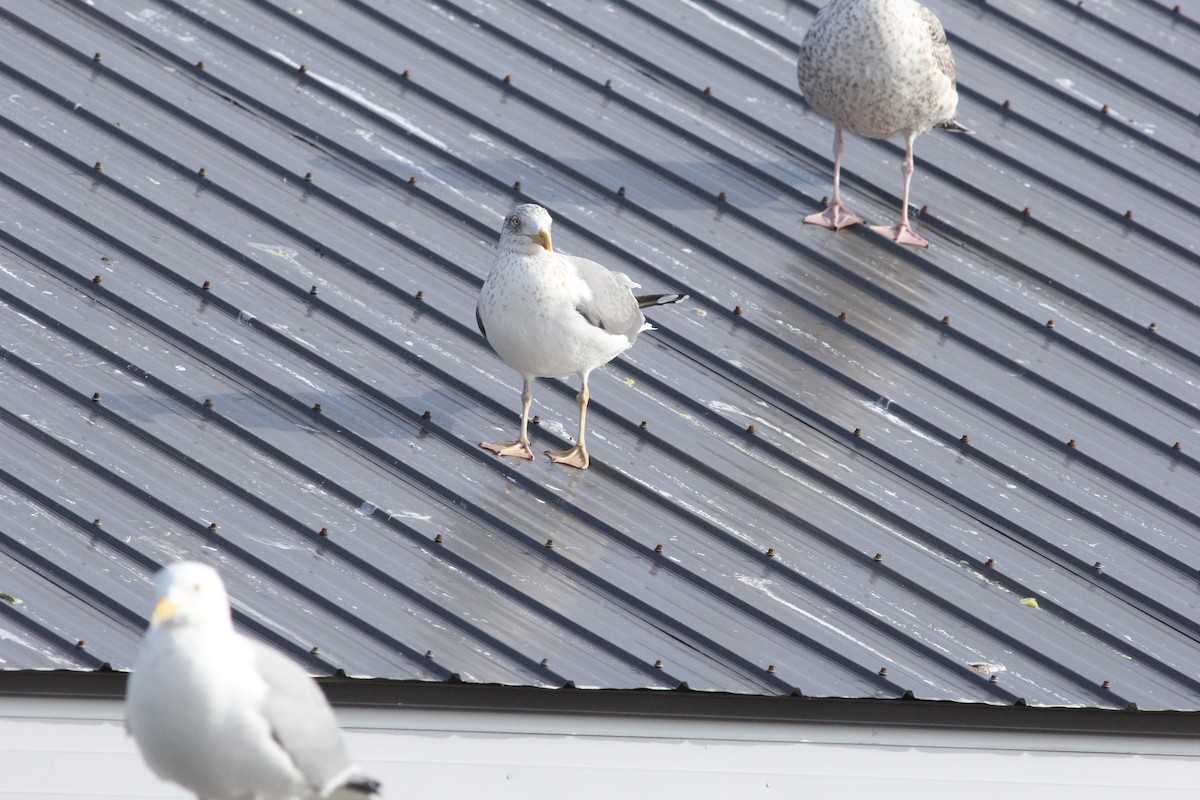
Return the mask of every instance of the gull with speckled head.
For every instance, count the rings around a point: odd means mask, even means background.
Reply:
[[[365,800],[378,794],[378,783],[363,777],[347,756],[335,716],[317,684],[286,656],[235,631],[224,584],[214,568],[195,562],[180,562],[164,568],[155,577],[157,601],[128,683],[126,703],[127,725],[148,765],[160,777],[178,783],[204,800]]]
[[[928,246],[928,242],[910,228],[908,217],[910,183],[914,168],[913,145],[917,137],[933,128],[970,132],[955,120],[958,100],[955,64],[942,25],[932,12],[913,0],[831,0],[816,15],[802,41],[798,63],[798,82],[808,105],[834,123],[834,167],[832,199],[825,211],[806,216],[805,222],[837,230],[864,221],[843,206],[840,194],[840,171],[844,147],[842,135],[843,128],[866,137],[880,139],[904,138],[907,150],[902,162],[903,192],[900,222],[892,226],[870,226],[874,230],[903,245]]]
[[[555,462],[585,470],[591,463],[585,440],[589,374],[632,346],[640,332],[652,327],[641,312],[643,308],[677,302],[687,297],[680,294],[634,295],[632,289],[639,287],[626,274],[610,270],[591,260],[562,254],[553,249],[551,234],[552,218],[545,208],[528,203],[514,208],[503,220],[496,257],[481,292],[476,311],[478,328],[498,355],[523,377],[521,431],[515,443],[482,442],[481,446],[499,455],[533,459],[528,432],[528,419],[532,401],[533,378],[580,376],[578,437],[574,446],[566,450],[548,452]]]

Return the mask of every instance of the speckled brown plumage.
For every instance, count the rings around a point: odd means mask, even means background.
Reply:
[[[907,217],[908,193],[912,169],[912,144],[916,137],[935,127],[964,130],[955,120],[958,99],[954,61],[942,26],[933,13],[913,0],[831,0],[815,17],[802,42],[798,64],[798,82],[808,105],[835,124],[834,158],[835,167],[833,199],[826,211],[808,216],[805,221],[836,229],[863,221],[843,207],[840,196],[840,174],[843,128],[873,139],[905,138],[908,147],[902,169],[904,177],[904,199],[900,224],[874,228],[901,243],[923,246],[928,243],[909,228]]]

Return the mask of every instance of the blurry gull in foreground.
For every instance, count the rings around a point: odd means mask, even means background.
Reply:
[[[150,768],[161,777],[180,784],[204,800],[283,800],[294,797],[327,800],[363,800],[377,794],[378,783],[362,777],[348,758],[334,714],[317,684],[286,656],[235,631],[224,585],[215,569],[199,563],[181,562],[164,568],[155,577],[157,602],[129,680],[126,703],[127,724]]]
[[[640,332],[652,327],[642,314],[641,308],[672,303],[687,298],[679,294],[634,296],[632,289],[638,286],[628,276],[586,259],[554,252],[551,239],[552,218],[543,207],[529,203],[512,209],[502,224],[496,258],[481,291],[476,313],[478,327],[497,354],[523,377],[521,427],[518,439],[511,443],[482,442],[481,446],[500,455],[533,459],[528,433],[528,420],[532,399],[531,381],[537,377],[565,377],[576,373],[582,381],[578,397],[580,420],[576,445],[566,450],[548,452],[555,462],[586,470],[590,462],[585,440],[589,373],[632,346]]]
[[[870,226],[903,245],[928,246],[928,242],[912,230],[908,222],[909,189],[913,168],[913,144],[916,137],[935,127],[960,132],[968,130],[954,120],[958,101],[954,61],[942,25],[932,12],[913,0],[832,0],[816,14],[801,44],[797,78],[808,105],[835,124],[833,198],[825,211],[807,216],[804,222],[837,229],[864,221],[843,206],[840,195],[840,173],[843,151],[842,128],[863,136],[878,139],[905,138],[906,151],[902,166],[904,185],[900,223],[893,226]]]

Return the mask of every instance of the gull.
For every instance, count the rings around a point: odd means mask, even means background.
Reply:
[[[361,800],[376,795],[379,783],[362,777],[347,756],[334,714],[317,684],[286,656],[234,630],[225,586],[214,568],[195,562],[180,562],[164,568],[154,577],[157,600],[129,680],[126,702],[127,724],[149,766],[158,776],[182,785],[203,800],[282,800],[295,797],[311,800]]]
[[[677,302],[688,296],[680,294],[634,295],[631,289],[639,287],[626,274],[612,271],[593,261],[556,252],[552,247],[550,214],[540,205],[526,204],[515,207],[503,220],[496,257],[481,292],[476,311],[477,326],[495,352],[523,377],[520,437],[513,443],[482,442],[480,446],[499,455],[533,459],[527,423],[532,400],[533,378],[580,376],[578,437],[573,448],[548,453],[555,462],[585,470],[591,464],[585,441],[589,373],[631,347],[640,332],[651,328],[640,309]]]
[[[932,12],[913,0],[832,0],[817,13],[801,43],[797,78],[808,105],[834,123],[834,171],[832,200],[825,211],[806,216],[805,222],[837,230],[864,221],[844,207],[840,195],[840,173],[843,150],[842,128],[869,138],[886,139],[901,137],[907,142],[902,167],[904,183],[900,222],[892,226],[870,226],[874,230],[903,245],[928,246],[928,242],[912,230],[908,221],[909,190],[913,167],[913,140],[933,128],[970,132],[955,120],[958,99],[954,61],[942,25]]]

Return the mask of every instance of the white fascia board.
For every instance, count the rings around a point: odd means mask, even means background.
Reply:
[[[386,797],[572,798],[576,800],[635,798],[703,798],[807,796],[831,797],[835,791],[858,797],[877,791],[889,797],[954,800],[1021,796],[1021,800],[1117,800],[1145,790],[1156,798],[1192,797],[1200,783],[1200,747],[1194,737],[971,731],[845,724],[662,719],[561,713],[338,707],[350,752],[369,774],[384,782]],[[124,730],[122,703],[116,700],[0,697],[0,798],[184,798],[188,794],[151,776]]]

